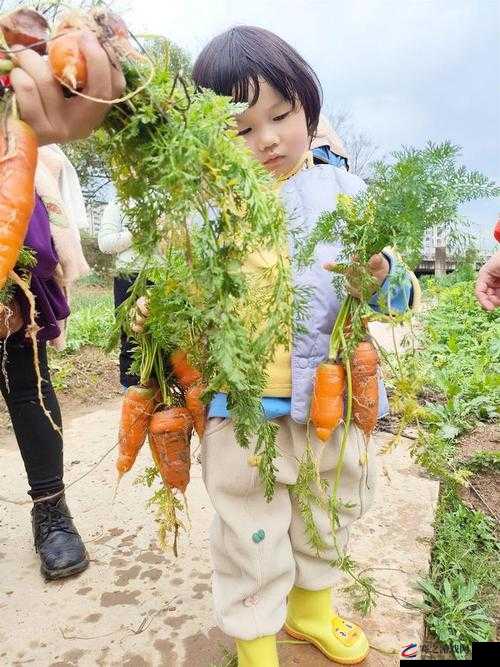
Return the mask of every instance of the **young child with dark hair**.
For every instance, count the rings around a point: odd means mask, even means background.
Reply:
[[[276,491],[271,502],[265,500],[252,448],[245,450],[237,444],[225,394],[216,394],[209,407],[209,420],[202,446],[203,477],[216,513],[210,536],[213,565],[213,592],[217,622],[223,631],[236,639],[239,667],[276,667],[279,663],[275,635],[283,626],[290,635],[310,642],[332,661],[351,665],[363,661],[370,648],[362,629],[341,617],[331,606],[340,572],[334,565],[339,556],[335,547],[328,513],[319,506],[313,508],[313,518],[326,548],[318,550],[308,542],[305,524],[296,499],[289,489],[297,482],[298,466],[307,446],[307,421],[315,369],[328,355],[328,342],[340,305],[326,269],[342,252],[338,244],[320,244],[311,267],[292,271],[295,284],[311,287],[310,309],[304,329],[294,334],[289,347],[279,348],[267,371],[269,381],[262,398],[264,414],[279,425]],[[239,130],[258,161],[276,177],[290,225],[306,234],[313,228],[322,212],[334,210],[338,193],[355,195],[365,187],[362,180],[346,171],[345,157],[321,141],[315,155],[310,148],[316,134],[321,104],[321,87],[312,69],[293,48],[277,36],[261,28],[240,26],[230,29],[211,41],[196,60],[193,74],[196,84],[249,105],[236,119]],[[41,76],[44,65],[37,57],[20,57],[23,73],[14,74],[21,92],[20,107],[43,139],[56,140],[54,128],[63,127],[63,140],[77,139],[97,125],[103,112],[92,102],[64,102],[55,90],[44,91],[48,78]],[[347,545],[350,525],[368,510],[374,495],[376,456],[359,429],[351,424],[339,488],[342,503],[335,540],[343,551]],[[390,290],[391,309],[404,310],[418,302],[418,285],[410,274],[395,287],[386,278],[399,268],[395,257],[385,251],[370,258],[367,268],[380,285],[371,302],[376,309],[380,294]],[[103,55],[87,36],[86,47],[93,71],[103,72],[102,80],[93,79],[87,94],[109,98],[124,84],[105,65]],[[320,475],[325,484],[332,485],[336,473],[342,427],[337,429],[327,443],[321,443],[311,433],[311,446],[320,463]],[[270,274],[279,257],[265,248],[249,256],[245,271]],[[26,76],[32,80],[38,97],[22,96]],[[387,412],[387,396],[380,382],[379,414]],[[281,252],[293,262],[294,234],[290,234],[289,243]]]
[[[318,506],[312,511],[326,548],[318,552],[308,541],[303,516],[290,488],[297,482],[298,466],[306,448],[308,412],[316,366],[328,357],[328,342],[340,305],[326,266],[334,262],[341,249],[334,244],[318,247],[312,268],[293,272],[296,283],[313,287],[305,332],[295,334],[288,349],[279,348],[267,371],[269,380],[261,401],[266,417],[279,424],[276,491],[271,502],[265,500],[254,457],[237,443],[225,393],[216,395],[209,406],[207,431],[202,443],[203,478],[217,514],[210,533],[213,563],[213,592],[217,622],[224,632],[236,638],[239,667],[270,667],[278,665],[276,634],[283,626],[294,637],[311,642],[330,660],[351,665],[363,661],[370,647],[362,629],[338,615],[331,607],[332,591],[339,578],[339,570],[331,564],[337,560],[328,513]],[[322,212],[334,210],[338,193],[357,194],[365,185],[357,176],[348,173],[345,157],[331,151],[330,142],[319,141],[320,151],[310,149],[317,130],[322,98],[320,85],[313,70],[289,44],[265,29],[242,26],[228,30],[211,41],[200,54],[193,68],[195,84],[249,105],[236,119],[237,127],[257,159],[279,180],[282,201],[293,225],[304,233],[311,231]],[[346,549],[350,524],[364,514],[373,500],[375,481],[375,456],[358,427],[351,425],[339,492],[343,503],[335,541]],[[338,428],[324,445],[311,433],[312,449],[320,462],[321,478],[331,485],[335,477],[342,428]],[[388,289],[388,274],[396,269],[396,258],[385,252],[372,256],[367,267],[383,291]],[[266,248],[249,256],[245,270],[250,273],[272,268],[279,258]],[[413,295],[411,276],[396,292],[391,286],[391,307],[405,311]],[[380,414],[387,412],[387,397],[381,384]],[[283,253],[293,259],[293,234]],[[377,291],[372,300],[374,308],[381,293]]]

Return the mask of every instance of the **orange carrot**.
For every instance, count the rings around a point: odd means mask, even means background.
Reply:
[[[63,21],[58,25],[52,39],[48,45],[48,56],[51,69],[54,75],[62,82],[74,90],[80,90],[85,86],[87,79],[87,67],[85,59],[80,49],[77,31],[68,21]]]
[[[123,400],[119,434],[119,456],[116,465],[120,477],[131,469],[146,438],[148,427],[155,404],[156,387],[151,388],[138,386],[128,387]]]
[[[181,350],[175,350],[170,356],[170,361],[174,375],[183,389],[187,389],[192,385],[201,379],[201,373],[198,371],[189,364],[186,353]]]
[[[315,428],[317,436],[322,442],[326,442],[341,421],[343,413],[343,397],[345,381],[345,369],[341,364],[328,360],[317,367],[314,384],[310,412],[310,418]]]
[[[34,180],[37,161],[38,144],[36,136],[31,127],[22,121],[10,117],[6,125],[2,124],[0,132],[0,289],[5,285],[8,275],[15,265],[26,234],[35,203],[35,193]]]
[[[49,61],[53,74],[61,81],[73,90],[81,90],[87,84],[87,64],[79,45],[79,33],[83,30],[91,30],[106,49],[107,54],[113,65],[118,66],[119,62],[125,58],[139,60],[143,60],[142,56],[132,47],[129,41],[130,34],[123,20],[105,8],[95,6],[87,16],[76,11],[69,12],[58,25],[48,47]]]
[[[170,356],[170,361],[174,375],[178,382],[185,391],[185,403],[191,414],[197,434],[201,438],[204,432],[206,423],[206,406],[200,398],[204,391],[204,387],[201,383],[201,373],[189,364],[186,353],[181,350],[176,350]]]
[[[37,12],[31,9],[22,8],[0,17],[0,26],[8,46],[19,45],[25,46],[36,51],[41,55],[45,55],[46,51],[46,45],[49,35],[49,26],[45,18]]]
[[[193,421],[190,413],[186,408],[175,407],[158,411],[152,416],[149,428],[149,441],[154,458],[164,483],[170,487],[184,492],[189,481],[190,459],[190,441],[193,425]]]
[[[195,383],[185,391],[185,400],[186,408],[190,411],[193,421],[195,429],[200,439],[202,438],[206,427],[206,406],[200,398],[204,391],[204,388],[201,383]]]
[[[365,341],[357,346],[353,354],[351,362],[353,413],[354,421],[368,438],[377,424],[379,399],[377,370],[378,372],[379,358],[377,352],[371,342]]]

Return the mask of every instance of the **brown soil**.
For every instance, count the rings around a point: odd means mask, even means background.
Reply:
[[[119,380],[118,362],[115,354],[106,354],[102,349],[91,347],[81,348],[78,353],[69,355],[51,355],[51,374],[64,418],[68,414],[75,415],[90,411],[109,399],[118,397],[122,392]],[[0,399],[0,442],[2,437],[12,432],[10,420],[5,404]]]
[[[476,473],[470,480],[469,488],[462,488],[460,492],[461,499],[469,508],[481,511],[499,522],[500,492],[500,477],[497,471],[488,469]],[[459,446],[459,459],[465,462],[480,452],[500,451],[500,429],[498,424],[480,424],[462,439]]]

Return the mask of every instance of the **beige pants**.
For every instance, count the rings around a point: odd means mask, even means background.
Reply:
[[[278,632],[284,623],[286,611],[286,596],[294,585],[310,590],[318,590],[331,586],[338,580],[339,572],[328,563],[338,558],[338,553],[333,544],[330,519],[325,511],[314,508],[314,519],[328,548],[319,553],[308,545],[304,523],[296,499],[289,489],[297,480],[298,467],[306,447],[306,426],[296,423],[288,416],[276,420],[280,427],[277,442],[280,454],[275,463],[278,469],[276,489],[271,503],[265,500],[257,468],[252,460],[253,449],[243,449],[237,444],[231,420],[216,418],[209,420],[207,431],[202,443],[202,457],[203,475],[207,490],[216,511],[210,537],[213,566],[213,594],[217,623],[225,633],[238,639],[248,640]],[[337,541],[343,551],[347,547],[349,526],[367,510],[373,499],[376,457],[372,442],[367,448],[363,434],[357,427],[351,426],[338,494],[338,499],[355,506],[341,510]],[[319,442],[311,431],[311,442],[314,453],[320,458],[321,477],[333,483],[339,453],[342,430],[340,426],[326,445]],[[252,537],[264,530],[264,538],[256,542]]]

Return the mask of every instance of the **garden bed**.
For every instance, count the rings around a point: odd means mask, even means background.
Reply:
[[[60,403],[63,415],[72,415],[95,408],[107,400],[119,396],[122,392],[119,380],[118,361],[117,352],[107,353],[105,349],[108,342],[113,320],[113,306],[112,287],[109,280],[104,281],[93,275],[76,284],[71,296],[71,306],[72,312],[68,325],[67,346],[64,352],[58,352],[49,347],[49,359],[52,381]],[[11,431],[10,419],[4,402],[0,400],[0,437]]]

